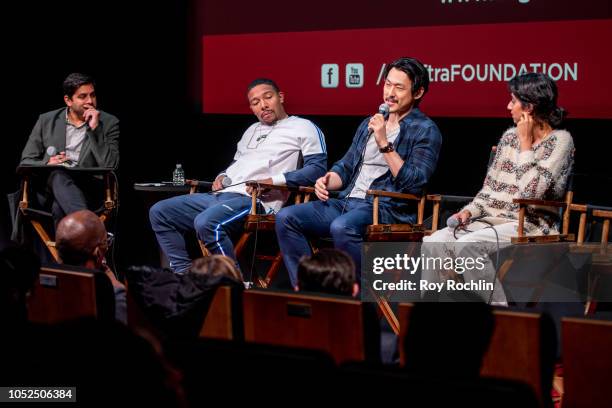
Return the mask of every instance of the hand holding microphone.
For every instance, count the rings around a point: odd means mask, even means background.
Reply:
[[[215,191],[223,189],[228,187],[232,184],[232,180],[227,175],[223,174],[220,174],[214,181],[212,187],[212,191]]]
[[[447,226],[452,229],[456,228],[459,226],[464,226],[468,225],[472,221],[473,221],[471,212],[467,210],[463,210],[455,214],[448,218],[447,222]]]
[[[385,128],[389,115],[389,105],[384,103],[379,106],[378,113],[371,117],[368,126],[368,138],[374,133],[377,143],[380,146],[387,145],[386,129]]]
[[[227,178],[227,176],[222,174],[218,176],[217,176],[213,183],[212,187],[212,191],[216,191],[221,189],[224,186],[222,185],[223,181]]]
[[[46,165],[68,165],[72,163],[66,156],[64,151],[58,153],[56,148],[53,146],[49,146],[46,151],[47,155],[49,156],[49,160]]]

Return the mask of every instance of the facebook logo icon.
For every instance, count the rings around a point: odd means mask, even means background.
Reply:
[[[339,68],[338,64],[321,64],[321,84],[322,88],[334,88],[338,87],[339,79]]]

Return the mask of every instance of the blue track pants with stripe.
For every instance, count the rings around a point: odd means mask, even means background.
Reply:
[[[236,261],[233,244],[231,238],[243,230],[244,221],[251,208],[251,197],[237,193],[228,192],[226,193],[202,193],[177,196],[158,202],[150,209],[149,216],[152,228],[156,235],[159,245],[169,260],[171,269],[178,273],[185,273],[191,266],[191,260],[186,249],[184,234],[191,230],[195,230],[197,237],[203,242],[211,253],[229,256]]]

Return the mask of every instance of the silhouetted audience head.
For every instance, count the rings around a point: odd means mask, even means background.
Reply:
[[[462,295],[466,297],[471,301],[449,303],[445,302],[420,302],[415,304],[411,312],[407,323],[408,331],[405,338],[404,347],[407,369],[416,375],[427,377],[478,378],[483,358],[488,348],[494,328],[494,319],[492,308],[487,304],[481,301],[479,296],[466,293]]]
[[[40,265],[38,259],[35,254],[20,247],[9,246],[0,252],[0,321],[3,324],[19,324],[27,321],[27,297],[32,290],[39,273]]]
[[[356,282],[355,265],[352,259],[345,252],[335,249],[322,249],[310,256],[305,256],[301,258],[298,266],[298,286],[299,290],[342,295],[355,295],[356,291]]]
[[[242,276],[231,259],[220,255],[212,255],[194,260],[191,268],[186,274],[177,274],[169,269],[156,268],[148,266],[133,266],[128,269],[127,274],[130,291],[146,319],[158,336],[165,339],[188,338],[197,338],[218,286],[227,285],[238,290],[244,289]]]
[[[243,278],[241,272],[237,269],[233,260],[225,256],[219,255],[213,255],[209,256],[203,257],[197,259],[192,262],[192,266],[188,273],[194,282],[206,282],[207,286],[211,284],[211,282],[220,281],[224,278],[232,280],[236,282],[243,282]]]
[[[110,245],[108,235],[104,224],[94,212],[87,210],[81,210],[69,214],[60,220],[56,232],[56,247],[63,264],[81,267],[103,271],[108,277],[113,287],[115,299],[115,313],[116,319],[125,323],[127,322],[127,303],[125,286],[118,280],[114,274],[106,265],[106,254]]]
[[[93,269],[102,269],[105,256],[108,249],[107,231],[102,221],[92,211],[86,210],[81,210],[70,214],[65,217],[59,222],[56,233],[56,247],[63,263],[78,266],[82,266]]]

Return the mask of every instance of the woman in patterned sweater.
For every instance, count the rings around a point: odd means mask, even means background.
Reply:
[[[498,282],[496,271],[491,259],[498,248],[509,244],[512,237],[518,235],[518,206],[512,202],[514,198],[557,200],[563,196],[573,162],[573,139],[567,131],[557,129],[565,116],[564,110],[557,106],[557,89],[555,84],[547,75],[532,73],[516,77],[508,83],[512,98],[507,107],[516,126],[507,130],[499,141],[494,159],[489,168],[482,188],[473,200],[459,212],[452,217],[459,228],[444,228],[425,238],[422,250],[424,255],[435,258],[452,257],[456,259],[485,259],[484,267],[464,270],[431,269],[423,268],[421,278],[431,283],[451,280],[462,281],[467,284],[485,282],[488,286],[474,288],[474,292],[490,304],[507,307],[506,297],[502,286]],[[558,215],[555,208],[529,208],[526,215],[525,230],[528,235],[547,234],[558,234]]]
[[[498,144],[495,157],[488,171],[482,188],[473,200],[453,217],[467,229],[460,228],[455,232],[450,228],[444,228],[423,240],[427,242],[493,242],[497,240],[496,233],[500,242],[509,242],[512,236],[517,236],[518,218],[518,205],[511,202],[515,198],[557,200],[563,197],[573,162],[573,139],[567,131],[558,129],[565,115],[565,111],[557,105],[557,86],[546,74],[529,73],[516,77],[509,82],[511,100],[507,107],[516,126],[509,129],[502,136]],[[525,231],[529,235],[558,234],[559,217],[556,208],[528,208],[526,216]],[[470,223],[470,218],[480,217],[489,223],[477,221]],[[496,231],[488,227],[490,222]]]

